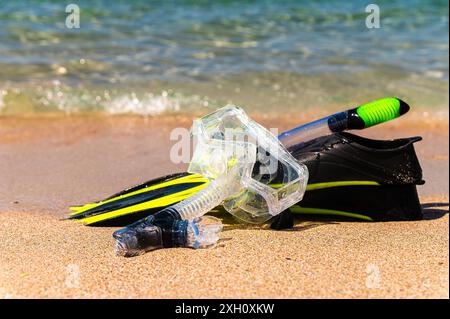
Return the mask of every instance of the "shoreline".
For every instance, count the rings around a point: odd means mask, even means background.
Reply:
[[[36,133],[37,126],[51,134],[60,131],[67,133],[67,127],[84,130],[88,128],[92,130],[102,130],[116,122],[130,127],[150,124],[155,125],[162,129],[180,127],[189,128],[194,118],[203,116],[208,113],[195,112],[185,113],[178,112],[155,115],[127,114],[111,114],[102,112],[82,113],[29,113],[17,115],[10,114],[6,115],[0,115],[0,142],[6,143],[11,142],[4,139],[4,134],[15,135],[20,135],[18,128],[25,130],[32,130]],[[413,110],[398,119],[385,123],[380,127],[368,130],[355,132],[362,135],[371,134],[377,134],[386,135],[383,131],[398,129],[404,130],[415,129],[419,126],[421,131],[429,130],[439,134],[449,130],[449,112],[447,108],[439,110]],[[317,112],[308,111],[304,112],[248,112],[251,117],[265,126],[285,130],[317,119],[331,114],[338,111],[321,110]],[[47,124],[54,130],[48,131]],[[94,127],[95,123],[99,128]]]

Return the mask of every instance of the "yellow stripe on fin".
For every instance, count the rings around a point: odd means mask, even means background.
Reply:
[[[190,189],[166,196],[145,202],[130,206],[126,207],[113,211],[80,219],[80,221],[87,224],[87,225],[101,221],[110,219],[144,210],[161,207],[169,206],[191,196],[194,193],[198,191],[204,187],[204,185],[200,185]]]
[[[208,180],[198,174],[189,175],[164,182],[151,186],[147,187],[119,196],[103,201],[95,203],[85,205],[74,213],[69,214],[71,215],[75,215],[83,213],[88,210],[104,204],[129,197],[135,195],[162,188],[170,186],[182,184],[187,183],[196,183],[198,182],[207,184]]]
[[[379,182],[373,181],[337,181],[333,182],[313,183],[307,184],[306,191],[310,191],[329,188],[337,187],[352,186],[380,186]],[[280,188],[285,185],[281,183],[277,183],[279,184],[270,184],[270,187],[275,188]]]
[[[370,217],[365,215],[336,210],[327,209],[315,208],[302,207],[297,205],[295,205],[290,208],[291,213],[292,212],[298,214],[305,214],[326,215],[334,215],[339,216],[350,217],[364,220],[368,221],[372,221],[374,220]]]

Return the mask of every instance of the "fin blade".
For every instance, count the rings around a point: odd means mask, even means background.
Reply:
[[[197,186],[181,192],[147,201],[135,205],[124,207],[120,209],[106,212],[92,216],[88,216],[78,220],[88,225],[92,225],[103,221],[124,216],[135,213],[140,212],[147,210],[159,208],[163,208],[174,204],[193,195],[205,186],[204,184]]]
[[[134,188],[132,192],[123,193],[116,197],[111,197],[108,199],[95,203],[78,206],[72,206],[71,209],[70,218],[75,219],[85,218],[89,215],[106,213],[110,211],[115,202],[119,207],[122,202],[126,205],[125,201],[129,201],[129,205],[134,205],[133,198],[142,197],[144,200],[147,192],[150,199],[152,196],[151,191],[161,190],[163,193],[165,188],[173,187],[175,192],[177,185],[183,185],[187,187],[191,185],[194,186],[207,183],[208,181],[200,175],[194,174],[191,174],[168,180],[165,180],[158,184],[150,185],[152,181],[144,183],[142,188]],[[105,209],[99,209],[102,205]],[[156,180],[161,182],[161,178]],[[180,187],[184,190],[183,186]],[[169,192],[172,190],[166,190]]]

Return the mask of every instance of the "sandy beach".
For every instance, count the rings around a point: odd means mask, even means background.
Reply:
[[[218,246],[211,250],[165,249],[128,259],[114,256],[112,233],[116,228],[96,228],[65,220],[69,205],[97,200],[134,184],[172,172],[185,170],[186,165],[175,165],[169,161],[170,131],[177,126],[190,127],[191,118],[179,115],[154,117],[110,116],[25,116],[0,118],[0,280],[0,298],[278,298],[448,298],[449,261],[448,256],[448,183],[449,171],[448,118],[437,119],[414,113],[403,119],[363,132],[367,137],[388,138],[422,135],[424,140],[415,146],[424,171],[425,185],[418,187],[425,217],[424,221],[375,223],[352,222],[340,220],[313,220],[297,219],[294,230],[278,231],[227,223]],[[280,131],[312,118],[278,114],[254,117],[268,127],[278,127]]]
[[[80,0],[72,3],[46,0],[38,1],[2,1],[0,15],[0,298],[308,298],[449,298],[449,7],[446,1],[331,1],[94,1]],[[186,172],[193,146],[182,164],[172,161],[170,153],[177,141],[171,138],[174,128],[191,128],[192,120],[230,104],[240,106],[257,122],[279,133],[339,111],[365,105],[357,111],[367,126],[402,113],[402,118],[355,133],[378,140],[422,136],[424,140],[414,143],[426,183],[417,187],[424,216],[424,220],[396,222],[365,222],[342,218],[350,215],[377,220],[398,212],[382,212],[383,201],[359,194],[359,184],[375,186],[373,175],[381,174],[386,164],[372,163],[361,169],[365,180],[346,180],[346,168],[329,170],[327,164],[309,168],[321,177],[336,173],[336,180],[310,179],[322,209],[315,217],[301,214],[318,208],[308,204],[306,196],[291,230],[273,231],[269,224],[250,226],[237,223],[230,214],[214,212],[225,224],[218,245],[211,249],[198,250],[183,248],[161,249],[133,258],[115,257],[114,227],[90,227],[68,218],[71,206],[96,202],[131,187],[168,174]],[[412,198],[399,187],[382,187],[384,201],[404,199],[400,206]],[[381,151],[373,155],[395,164],[401,155]],[[352,186],[330,200],[328,186]],[[415,158],[395,171],[396,177],[405,181],[405,168],[415,166]],[[335,207],[357,198],[363,207]],[[387,97],[400,99],[412,107],[407,114],[405,104],[393,100],[377,101]],[[349,153],[352,159],[366,165],[370,160]],[[331,211],[342,217],[317,216]],[[386,109],[371,109],[384,104]],[[140,193],[133,200],[143,199]]]

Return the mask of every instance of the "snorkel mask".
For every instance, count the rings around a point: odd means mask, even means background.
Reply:
[[[222,204],[225,209],[240,220],[249,223],[263,223],[301,200],[306,189],[308,174],[306,166],[300,163],[288,152],[275,135],[248,117],[241,108],[234,106],[227,106],[194,121],[192,133],[197,143],[195,151],[187,172],[200,174],[204,177],[214,181],[220,176],[227,176],[226,183],[229,187],[228,193]],[[283,180],[276,189],[268,185],[276,175]]]
[[[188,171],[200,174],[211,181],[206,187],[194,195],[153,215],[132,224],[125,228],[115,232],[113,236],[116,240],[116,254],[126,256],[133,256],[149,250],[165,247],[190,247],[199,248],[208,247],[216,243],[221,226],[218,220],[211,222],[212,217],[201,217],[221,203],[225,209],[240,220],[250,223],[262,223],[301,200],[306,189],[308,174],[306,166],[297,162],[273,134],[249,118],[241,108],[234,106],[226,106],[193,122],[192,134],[197,143]],[[268,185],[276,176],[278,180],[282,175],[282,181],[276,188]]]

